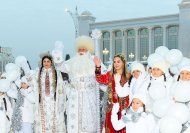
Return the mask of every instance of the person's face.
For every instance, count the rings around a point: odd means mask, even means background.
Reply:
[[[184,81],[186,81],[190,80],[190,72],[185,70],[183,71],[181,71],[180,74],[180,79]]]
[[[4,95],[4,92],[0,92],[0,96]]]
[[[115,57],[114,60],[114,68],[116,71],[117,72],[123,70],[124,64],[122,61],[119,57]]]
[[[135,77],[137,79],[139,76],[141,72],[138,70],[134,70],[132,73],[133,77]]]
[[[21,84],[21,88],[27,89],[29,87],[27,83],[22,82]]]
[[[47,58],[46,57],[43,61],[43,67],[46,69],[50,68],[52,63],[51,60],[50,60]]]
[[[80,55],[84,55],[87,51],[87,49],[82,47],[78,49],[79,56]]]
[[[155,77],[159,77],[163,75],[164,74],[162,70],[158,68],[152,68],[152,75]]]
[[[136,98],[135,97],[132,101],[132,107],[135,112],[138,111],[139,107],[143,107],[144,104],[141,102],[142,101]]]

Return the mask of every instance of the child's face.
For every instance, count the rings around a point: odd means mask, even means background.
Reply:
[[[21,88],[26,89],[30,86],[26,83],[22,82],[21,84]]]
[[[158,68],[152,68],[152,76],[155,77],[159,77],[163,75],[164,74],[163,71]]]
[[[183,71],[181,71],[180,74],[180,78],[182,81],[186,81],[190,80],[190,72],[185,70]]]
[[[0,96],[4,95],[4,92],[0,92]]]
[[[143,105],[142,101],[136,98],[135,97],[132,101],[132,107],[135,112],[138,111],[139,107],[143,107],[144,103]]]
[[[141,72],[138,70],[134,70],[132,74],[134,78],[135,76],[136,80],[139,76]]]

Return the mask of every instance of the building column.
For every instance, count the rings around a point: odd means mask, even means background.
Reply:
[[[148,54],[150,54],[145,56],[147,56],[147,58],[152,52],[152,31],[153,27],[149,26],[148,28],[149,38],[149,49]]]
[[[189,45],[190,43],[190,36],[189,38],[190,32],[190,16],[189,18],[190,10],[190,0],[182,0],[182,1],[179,5],[179,34],[177,35],[179,35],[178,39],[179,37],[178,46],[179,50],[181,50],[184,56],[189,57],[190,57],[190,51],[189,53],[190,49]]]
[[[163,46],[166,46],[166,39],[167,33],[166,35],[167,30],[165,29],[167,29],[167,25],[162,25],[163,31]]]
[[[124,36],[125,34],[125,46],[124,44],[125,51],[125,57],[127,60],[128,56],[129,53],[127,53],[127,46],[128,44],[127,39],[128,35],[127,34],[127,30],[125,30],[124,34],[125,32]]]
[[[125,57],[126,59],[126,32],[125,31],[127,30],[123,29],[121,30],[122,32],[122,53]]]
[[[139,59],[138,55],[139,57],[138,51],[139,53],[139,28],[135,27],[137,28],[134,28],[135,32],[135,51],[134,56],[135,54],[135,60],[137,61]]]
[[[103,61],[103,36],[100,40],[100,48],[99,46],[100,52],[100,56]]]
[[[109,59],[112,60],[113,54],[113,30],[108,31],[110,32],[110,50],[109,48],[110,55]]]

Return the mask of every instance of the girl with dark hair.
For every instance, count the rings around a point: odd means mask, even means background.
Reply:
[[[143,85],[144,81],[146,80],[147,74],[145,73],[145,69],[143,65],[142,64],[137,62],[133,62],[131,65],[131,75],[128,82],[124,87],[129,88],[130,92],[126,92],[127,89],[123,89],[123,87],[121,85],[117,84],[116,85],[116,90],[118,94],[121,97],[125,97],[123,96],[129,95],[129,93],[133,95],[138,91],[139,87]]]
[[[154,133],[157,131],[156,124],[155,120],[153,115],[145,112],[146,100],[146,96],[140,93],[136,93],[133,97],[131,101],[131,103],[130,108],[129,108],[123,111],[126,111],[126,113],[122,115],[122,119],[118,120],[117,115],[117,114],[119,110],[119,105],[118,103],[114,104],[112,111],[111,121],[112,121],[113,126],[115,130],[119,130],[126,127],[127,133]]]
[[[96,75],[96,79],[99,83],[108,85],[107,94],[107,107],[105,111],[105,132],[108,133],[116,133],[114,132],[120,133],[124,133],[126,132],[125,129],[122,129],[118,131],[114,130],[114,129],[111,122],[111,113],[113,105],[113,104],[118,102],[120,106],[119,111],[119,120],[121,117],[121,111],[129,106],[129,96],[123,97],[122,98],[117,95],[115,86],[117,81],[122,87],[127,81],[127,76],[126,61],[123,55],[122,54],[118,54],[114,56],[112,70],[108,72],[105,74],[101,74],[101,65],[100,67],[101,61],[96,57],[95,56],[94,60],[96,67],[95,73]]]
[[[169,64],[167,62],[163,61],[158,61],[153,64],[151,73],[150,74],[146,80],[144,81],[143,85],[139,88],[137,92],[141,92],[145,94],[146,94],[147,98],[147,102],[146,109],[147,112],[152,112],[152,107],[154,102],[159,99],[164,98],[170,98],[170,90],[171,86],[173,83],[173,79],[172,77],[167,75],[169,67]]]
[[[38,72],[37,73],[37,78],[36,76],[37,81],[33,84],[36,89],[36,102],[35,123],[35,132],[38,133],[53,133],[62,132],[62,133],[66,132],[65,127],[64,117],[65,103],[65,97],[63,87],[65,83],[62,79],[62,76],[60,72],[55,69],[53,61],[51,56],[49,55],[44,55],[41,60],[41,66]]]

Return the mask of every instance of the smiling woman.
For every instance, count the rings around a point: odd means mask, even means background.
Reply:
[[[35,97],[35,109],[36,107],[35,114],[35,125],[34,125],[36,133],[42,133],[49,132],[53,133],[60,132],[64,133],[66,132],[64,119],[65,103],[66,101],[63,86],[68,83],[63,81],[61,73],[55,69],[52,57],[48,53],[44,55],[43,54],[41,61],[41,65],[40,69],[36,72],[36,77],[32,79],[31,83],[32,85],[33,83],[36,96]]]
[[[117,85],[121,85],[122,87],[126,84],[127,80],[127,74],[126,61],[123,55],[122,54],[118,54],[116,55],[115,55],[113,60],[114,62],[113,66],[111,71],[110,71],[105,74],[101,74],[101,65],[100,67],[101,62],[99,58],[95,57],[94,60],[96,67],[95,74],[96,72],[96,79],[99,83],[108,85],[107,94],[106,98],[107,97],[106,101],[107,101],[106,109],[104,111],[103,109],[103,114],[105,114],[105,120],[104,124],[105,130],[106,133],[113,133],[117,131],[115,130],[113,127],[111,121],[111,113],[113,105],[113,104],[118,102],[120,106],[119,111],[119,120],[121,117],[121,111],[129,106],[129,95],[128,95],[124,97],[119,97],[118,93],[117,95],[116,87]],[[117,133],[124,133],[126,132],[125,129],[118,130]],[[127,89],[129,88],[125,88],[123,89]]]

